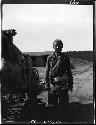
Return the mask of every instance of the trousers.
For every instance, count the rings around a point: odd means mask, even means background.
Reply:
[[[62,111],[66,112],[68,110],[69,106],[69,98],[68,91],[64,90],[63,91],[60,87],[58,90],[54,91],[49,91],[48,98],[48,104],[53,106],[53,107],[55,110],[58,106],[61,112]]]

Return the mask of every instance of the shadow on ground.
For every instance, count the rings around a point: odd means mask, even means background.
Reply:
[[[93,117],[94,112],[93,107],[93,103],[89,104],[81,104],[77,102],[73,102],[69,104],[69,110],[66,115],[62,114],[64,115],[60,115],[60,112],[55,110],[56,111],[51,110],[53,109],[49,107],[45,108],[45,104],[43,103],[40,104],[40,102],[36,107],[36,104],[34,108],[33,106],[29,104],[30,105],[25,105],[22,110],[21,112],[20,121],[22,121],[22,122],[35,120],[42,123],[44,121],[49,121],[47,120],[54,122],[58,121],[72,123],[72,122],[76,122],[81,123],[81,122],[86,123],[93,123],[94,115]]]

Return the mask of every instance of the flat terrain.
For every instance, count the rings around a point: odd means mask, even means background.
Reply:
[[[33,123],[32,120],[36,120],[37,123],[43,123],[45,120],[47,123],[49,119],[51,122],[51,124],[54,120],[56,124],[56,121],[60,121],[59,118],[62,119],[61,122],[62,123],[93,123],[94,118],[93,117],[93,112],[94,114],[93,107],[93,64],[92,62],[84,61],[83,61],[79,59],[71,59],[71,63],[74,65],[75,69],[72,69],[73,79],[74,84],[72,94],[70,91],[69,96],[69,100],[70,102],[69,107],[69,111],[66,120],[64,116],[59,116],[58,111],[56,115],[56,111],[55,114],[50,111],[52,110],[45,110],[45,106],[48,101],[48,92],[44,91],[42,91],[40,95],[37,96],[39,100],[41,100],[38,106],[35,107],[35,111],[34,113],[32,105],[28,105],[23,107],[23,105],[24,105],[24,100],[21,104],[17,99],[17,101],[13,107],[11,105],[11,109],[8,110],[11,112],[11,115],[5,115],[3,121],[5,121],[9,123],[17,122],[25,123],[26,120],[26,123]],[[40,79],[41,77],[44,81],[46,69],[45,67],[37,67],[39,73]],[[15,114],[21,114],[21,119],[17,118],[20,116]],[[18,102],[19,107],[17,106],[16,108],[16,106]],[[22,111],[20,108],[22,107]],[[13,113],[14,112],[16,113]]]

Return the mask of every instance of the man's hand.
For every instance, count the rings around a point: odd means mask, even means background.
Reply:
[[[50,83],[49,82],[45,82],[45,91],[50,91]]]
[[[68,86],[68,91],[72,91],[71,92],[73,91],[73,86]]]
[[[50,88],[45,88],[45,91],[50,91],[52,89]]]
[[[73,88],[71,88],[70,90],[72,93],[73,89]]]
[[[50,85],[46,84],[45,85],[45,91],[50,91],[51,90]]]

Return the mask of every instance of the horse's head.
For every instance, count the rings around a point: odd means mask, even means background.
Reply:
[[[14,37],[17,33],[16,30],[12,29],[8,29],[10,30],[3,30],[2,33],[2,43],[5,43],[6,41],[6,44],[9,43],[7,44],[11,43],[12,45],[13,41],[13,35]]]
[[[8,29],[10,30],[3,30],[3,33],[9,36],[15,36],[17,34],[16,30],[12,29]]]

